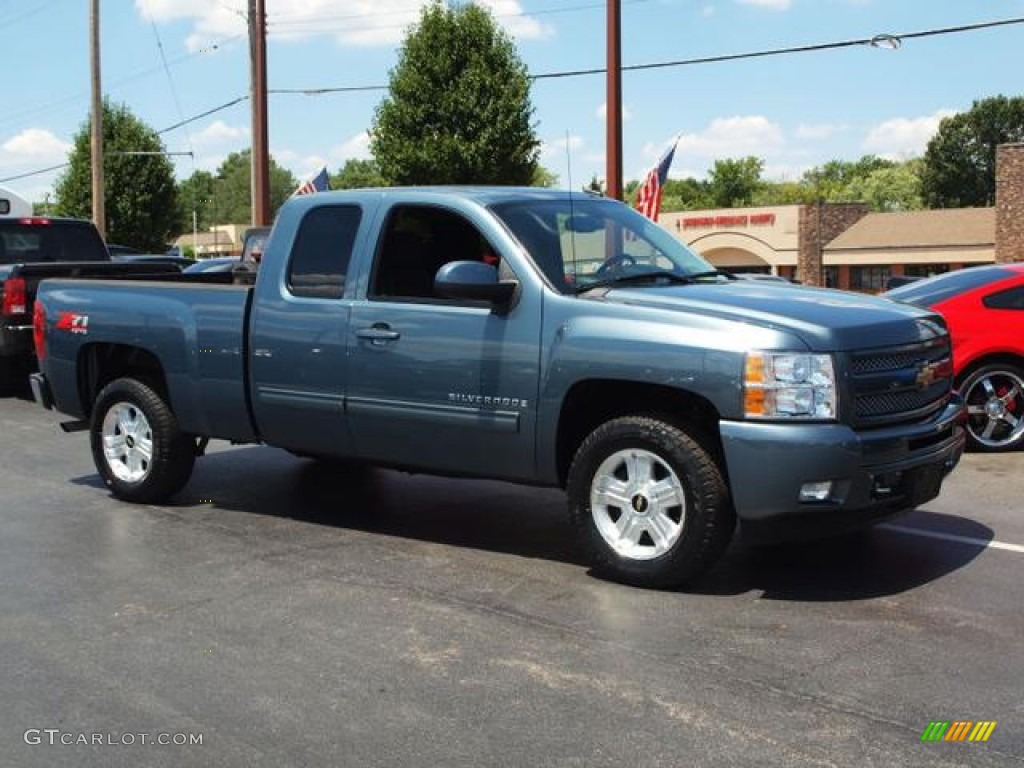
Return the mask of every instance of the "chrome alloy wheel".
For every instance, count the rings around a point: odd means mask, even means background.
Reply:
[[[968,428],[973,438],[981,445],[991,449],[1003,448],[1019,441],[1024,433],[1024,381],[1017,373],[1010,371],[990,371],[971,383],[965,395],[968,413]]]
[[[140,408],[130,402],[118,402],[106,412],[102,425],[102,439],[103,453],[110,470],[118,480],[131,483],[141,482],[148,474],[151,467],[153,452],[153,438],[151,426]]]
[[[628,449],[616,452],[602,462],[593,476],[590,498],[591,513],[599,533],[611,548],[622,557],[635,560],[650,560],[661,556],[671,550],[681,536],[685,524],[686,496],[684,487],[671,467],[655,453],[640,449]]]

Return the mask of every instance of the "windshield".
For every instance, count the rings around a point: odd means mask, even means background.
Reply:
[[[717,275],[713,267],[658,225],[625,205],[611,200],[581,197],[542,201],[519,201],[494,205],[492,209],[529,254],[541,272],[563,293],[577,293],[594,287],[622,282],[642,283],[646,274],[652,281],[676,278],[685,282],[699,275]]]

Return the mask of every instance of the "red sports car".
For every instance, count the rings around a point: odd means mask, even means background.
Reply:
[[[1024,445],[1024,262],[964,269],[912,282],[883,294],[888,298],[930,308],[941,313],[947,321],[952,339],[956,383],[968,406],[968,446],[976,450],[993,452],[1015,449]]]

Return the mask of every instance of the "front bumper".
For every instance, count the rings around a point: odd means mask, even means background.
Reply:
[[[818,533],[854,528],[925,503],[938,496],[943,478],[956,466],[962,454],[966,437],[961,425],[965,406],[956,396],[939,415],[924,423],[858,431],[840,424],[789,424],[725,421],[720,424],[724,452],[735,511],[745,529],[752,531],[775,527]],[[832,490],[826,500],[810,502],[798,500],[803,484],[832,481]]]

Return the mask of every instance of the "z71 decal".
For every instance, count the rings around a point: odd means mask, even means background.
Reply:
[[[62,311],[55,325],[55,329],[60,330],[68,331],[79,334],[87,334],[89,316],[67,311]]]

